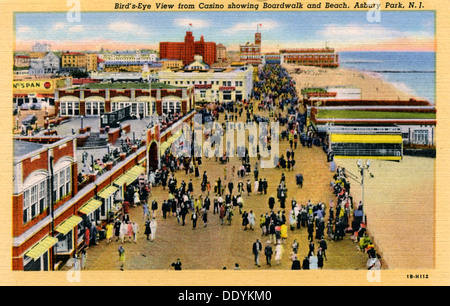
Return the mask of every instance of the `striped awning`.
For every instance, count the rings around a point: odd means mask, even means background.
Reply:
[[[58,239],[54,237],[47,236],[40,241],[31,248],[25,255],[26,256],[31,258],[34,260],[38,259],[38,258],[46,252],[54,245],[58,242]]]
[[[170,147],[174,141],[175,141],[183,135],[183,130],[181,129],[173,135],[168,138],[165,142],[160,145],[160,151],[161,155],[165,153],[166,149]]]
[[[74,215],[69,218],[61,223],[55,230],[60,233],[64,235],[65,235],[71,231],[73,229],[82,221],[82,217]]]
[[[115,192],[119,189],[118,188],[114,186],[108,186],[108,187],[102,190],[98,195],[100,197],[104,199],[108,198],[109,197]]]
[[[331,134],[331,142],[336,143],[397,143],[401,144],[403,142],[402,135],[398,134],[392,135],[377,134],[377,135],[353,134]]]
[[[144,167],[136,165],[124,174],[115,180],[113,183],[114,184],[118,186],[121,186],[125,184],[129,185],[133,182],[143,173],[145,173],[146,169]]]
[[[97,209],[102,205],[102,202],[100,200],[92,199],[85,204],[79,209],[79,212],[87,215],[91,213]]]

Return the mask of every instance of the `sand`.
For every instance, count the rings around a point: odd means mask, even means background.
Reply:
[[[404,156],[402,162],[375,160],[371,160],[370,172],[373,176],[372,178],[366,171],[365,178],[364,191],[365,211],[368,223],[368,229],[375,242],[377,248],[388,265],[390,269],[421,269],[434,267],[434,224],[436,219],[435,212],[435,158]],[[336,159],[336,163],[359,177],[356,160],[348,159]],[[358,182],[351,180],[351,193],[356,203],[361,200],[362,187]]]
[[[363,72],[356,70],[341,67],[334,69],[330,69],[315,67],[293,65],[291,64],[282,65],[287,69],[291,76],[295,80],[298,92],[300,93],[302,88],[312,87],[335,86],[353,86],[361,89],[362,99],[373,100],[408,100],[411,98],[418,98],[406,92],[383,80],[383,79],[379,74],[367,72]],[[300,73],[294,70],[300,68]]]
[[[375,242],[377,248],[390,269],[415,268],[432,268],[434,264],[434,256],[435,188],[435,159],[405,156],[401,162],[372,160],[371,171],[374,175],[373,179],[366,173],[364,192],[368,229]],[[302,88],[309,87],[336,86],[354,86],[361,89],[361,99],[385,100],[408,100],[414,97],[382,79],[380,75],[345,68],[329,69],[291,65],[285,65],[296,83],[299,93]],[[354,174],[359,175],[355,159],[337,159],[336,163],[344,167]],[[360,201],[362,191],[359,182],[352,181],[351,193],[356,203]],[[301,73],[295,72],[297,68],[301,68]]]

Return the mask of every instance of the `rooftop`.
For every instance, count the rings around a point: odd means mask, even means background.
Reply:
[[[45,146],[42,144],[33,142],[17,140],[13,140],[14,142],[14,155],[15,157],[19,157],[30,153],[39,150],[43,148]]]
[[[128,82],[124,83],[118,82],[114,82],[116,83],[92,83],[81,86],[79,87],[82,89],[137,89],[149,89],[149,84],[147,83],[140,83]],[[170,85],[162,83],[152,83],[151,86],[152,89],[174,89],[184,87],[182,86],[178,86]]]
[[[406,112],[392,111],[394,112],[386,111],[380,111],[348,110],[326,109],[319,109],[318,111],[317,118],[326,118],[333,119],[331,118],[354,119],[358,118],[361,119],[436,119],[436,113],[410,112]]]

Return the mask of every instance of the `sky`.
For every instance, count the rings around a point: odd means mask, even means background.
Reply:
[[[314,48],[327,46],[340,51],[435,51],[435,16],[433,11],[380,11],[379,22],[369,22],[368,11],[321,11],[313,12],[289,11],[261,12],[247,11],[243,12],[224,11],[216,12],[81,12],[79,21],[70,21],[66,13],[15,13],[16,50],[29,51],[35,42],[50,43],[53,50],[88,51],[97,51],[101,48],[112,50],[128,50],[146,48],[158,50],[160,41],[183,41],[190,24],[196,41],[203,35],[205,40],[224,44],[229,51],[239,51],[239,44],[252,43],[258,24],[262,39],[262,52],[276,52],[284,48]]]

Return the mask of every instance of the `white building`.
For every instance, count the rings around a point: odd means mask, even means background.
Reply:
[[[104,61],[108,62],[117,63],[127,63],[152,62],[156,62],[158,58],[157,54],[149,52],[131,51],[119,51],[115,52],[105,53],[101,53],[97,56]]]
[[[35,43],[32,48],[32,52],[47,52],[51,51],[51,45],[47,43]]]
[[[249,100],[253,85],[252,75],[253,71],[253,67],[249,65],[247,66],[217,69],[199,70],[187,70],[187,69],[175,71],[168,70],[158,71],[158,77],[160,82],[170,85],[179,86],[190,86],[194,85],[194,89],[195,101],[200,102],[216,102],[214,101],[225,102]]]
[[[29,74],[32,75],[39,75],[44,74],[55,73],[59,71],[60,69],[60,58],[52,52],[47,52],[44,57],[39,57],[31,58],[30,63]]]

